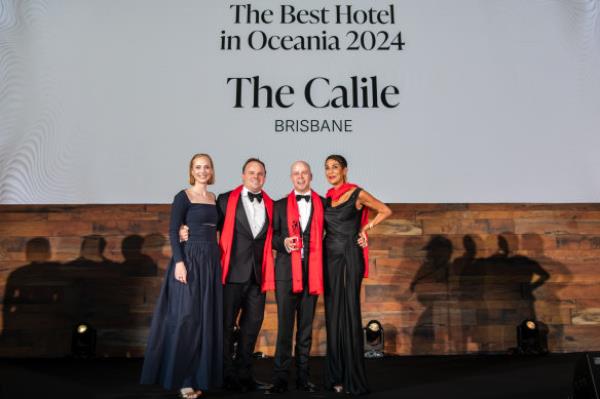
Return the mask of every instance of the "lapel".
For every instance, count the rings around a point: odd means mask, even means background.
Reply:
[[[252,232],[244,206],[241,194],[236,208],[236,227],[241,226],[245,234],[252,238],[253,236]]]
[[[283,207],[284,212],[282,212],[279,216],[279,220],[281,227],[281,232],[284,237],[288,237],[290,234],[288,227],[288,208],[287,199],[286,197],[286,201]]]

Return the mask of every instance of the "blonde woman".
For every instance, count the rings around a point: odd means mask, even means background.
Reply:
[[[214,194],[208,191],[208,186],[214,183],[214,168],[212,158],[206,154],[196,154],[191,159],[189,169],[189,188],[181,191],[176,195],[172,203],[169,233],[173,257],[168,268],[154,314],[144,361],[141,383],[162,385],[166,390],[178,389],[181,398],[192,399],[202,396],[202,391],[222,385],[223,345],[223,315],[220,255],[216,234],[218,216]],[[179,243],[178,231],[181,225],[189,225],[191,234],[186,242]]]

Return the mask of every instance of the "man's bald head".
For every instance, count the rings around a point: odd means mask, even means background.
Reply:
[[[292,174],[295,168],[296,167],[300,165],[304,166],[312,174],[310,166],[307,162],[302,160],[298,160],[293,163],[292,162],[291,169]]]
[[[294,162],[291,166],[291,172],[290,176],[295,190],[300,193],[305,193],[309,192],[311,188],[310,184],[312,180],[312,174],[310,166],[307,162],[300,160]]]

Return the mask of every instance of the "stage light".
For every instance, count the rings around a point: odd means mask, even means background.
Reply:
[[[536,325],[534,321],[529,320],[527,321],[526,322],[526,327],[531,330],[535,330],[536,329]]]
[[[547,339],[547,331],[544,324],[533,320],[527,319],[522,322],[517,328],[517,353],[521,354],[536,355],[548,354]]]
[[[72,355],[76,358],[90,358],[95,356],[96,346],[96,331],[89,323],[78,323],[74,329],[72,335]]]
[[[364,356],[367,358],[380,358],[384,356],[384,331],[382,326],[380,322],[376,320],[370,320],[364,330]]]

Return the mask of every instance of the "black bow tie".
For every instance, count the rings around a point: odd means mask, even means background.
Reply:
[[[256,194],[249,192],[248,191],[248,196],[250,201],[253,202],[255,198],[256,199],[257,199],[259,203],[261,203],[263,199],[263,197],[262,193],[258,193]]]
[[[305,202],[309,202],[310,200],[310,195],[302,195],[296,194],[296,201],[301,201],[303,199],[307,201]]]

